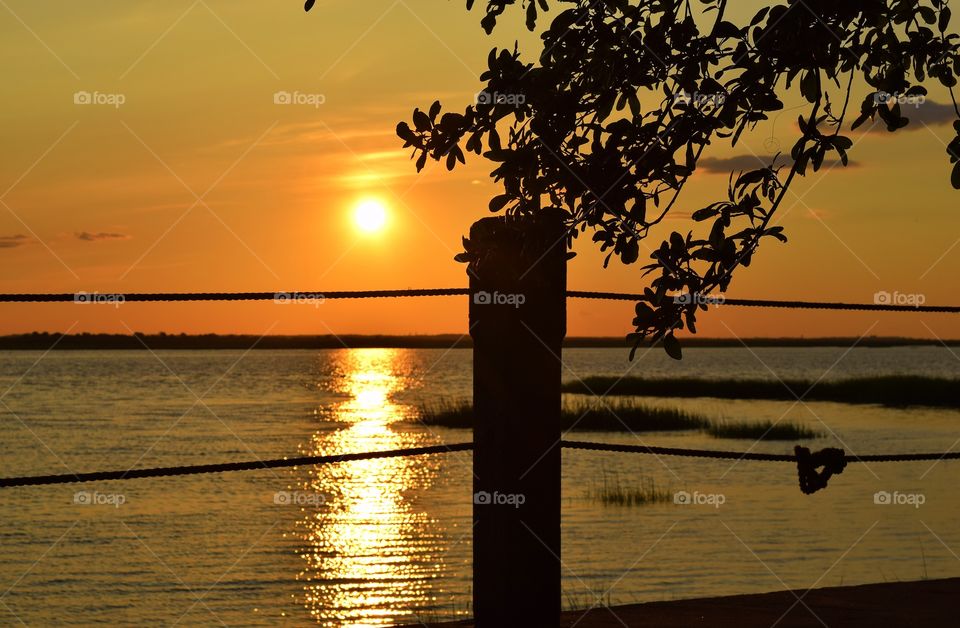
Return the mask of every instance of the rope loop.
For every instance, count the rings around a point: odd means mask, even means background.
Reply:
[[[826,487],[829,480],[833,475],[842,473],[847,463],[843,449],[835,448],[826,448],[812,454],[809,449],[798,445],[795,450],[800,489],[805,494],[812,494]]]

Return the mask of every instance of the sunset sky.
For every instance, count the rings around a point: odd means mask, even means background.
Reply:
[[[466,12],[463,0],[322,0],[306,15],[299,0],[120,0],[60,3],[2,0],[0,4],[0,54],[7,75],[2,84],[0,184],[0,292],[294,291],[466,286],[464,266],[452,261],[471,222],[488,215],[487,200],[498,189],[489,179],[490,164],[475,156],[452,174],[433,162],[419,176],[393,131],[397,122],[436,99],[458,111],[474,100],[490,47],[519,45],[528,60],[535,58],[538,39],[526,32],[516,11],[508,12],[491,37],[480,29],[480,11]],[[909,129],[892,135],[868,124],[852,133],[854,166],[821,171],[797,182],[780,213],[789,244],[765,243],[750,268],[740,270],[727,296],[871,302],[876,291],[924,294],[927,305],[960,304],[960,193],[950,188],[946,145],[953,136],[947,91],[934,86]],[[467,331],[465,298],[394,301],[328,302],[322,305],[237,304],[1,305],[0,334],[39,331],[238,333],[438,333]],[[960,317],[948,315],[747,311],[722,306],[701,316],[700,336],[758,336],[891,335],[960,338]],[[683,196],[679,210],[648,243],[654,247],[673,230],[687,231],[689,213],[724,194],[729,167],[778,143],[787,151],[795,138],[796,109],[761,125],[735,149],[717,144]],[[601,268],[601,257],[584,237],[570,266],[571,289],[638,291],[645,285],[637,266]],[[569,335],[621,335],[629,331],[633,305],[570,301]],[[381,229],[359,229],[353,213],[360,202],[386,211]],[[297,104],[275,103],[277,92],[293,94]],[[737,12],[752,12],[760,2],[743,2]],[[794,93],[786,99],[788,108],[800,103]]]

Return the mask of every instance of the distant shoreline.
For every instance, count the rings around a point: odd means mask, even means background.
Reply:
[[[61,336],[57,333],[38,332],[29,334],[0,336],[0,351],[36,350],[181,350],[316,349],[367,348],[472,348],[472,340],[468,335],[452,334],[422,335],[272,335],[268,336],[203,334],[198,335],[178,334],[78,334]],[[960,339],[944,340],[890,337],[869,337],[861,339],[849,337],[795,338],[756,338],[736,339],[687,337],[681,340],[685,347],[703,347],[707,348],[740,347],[744,343],[751,347],[849,347],[856,345],[861,347],[944,346],[960,347]],[[570,348],[628,348],[628,344],[623,337],[568,337],[563,346]]]

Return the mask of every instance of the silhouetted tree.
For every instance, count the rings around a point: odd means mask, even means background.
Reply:
[[[852,141],[842,134],[854,85],[868,85],[850,129],[879,118],[891,133],[909,124],[897,99],[926,95],[923,83],[934,81],[947,88],[960,118],[953,91],[960,68],[959,36],[947,33],[951,14],[945,0],[788,0],[765,5],[745,25],[730,21],[725,0],[488,0],[481,24],[489,34],[506,8],[519,3],[525,10],[527,28],[534,30],[540,13],[555,5],[565,7],[541,35],[543,47],[536,64],[522,61],[518,50],[491,50],[479,100],[461,113],[442,113],[440,103],[413,112],[412,124],[399,123],[396,134],[413,150],[418,172],[429,158],[445,161],[448,170],[465,161],[465,151],[481,154],[498,165],[491,175],[503,185],[503,193],[490,199],[490,211],[524,215],[550,205],[567,211],[571,240],[589,229],[601,250],[629,265],[639,261],[639,242],[671,212],[704,151],[716,139],[736,144],[742,134],[784,107],[781,97],[796,88],[810,106],[798,118],[799,136],[784,163],[732,174],[725,197],[693,212],[693,220],[712,223],[708,232],[698,235],[674,232],[653,252],[643,274],[655,274],[635,312],[634,350],[645,339],[662,340],[670,356],[681,357],[674,331],[686,327],[694,334],[697,310],[707,308],[702,298],[674,298],[672,294],[706,295],[726,290],[737,267],[749,265],[762,239],[786,240],[781,228],[770,223],[795,178],[819,169],[828,157],[847,163]],[[957,136],[948,146],[954,188],[960,188],[960,121],[954,123]],[[640,94],[652,95],[659,103],[651,108],[641,104]],[[458,260],[472,262],[469,241]]]

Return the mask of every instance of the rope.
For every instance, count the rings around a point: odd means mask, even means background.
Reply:
[[[304,300],[322,301],[329,299],[348,299],[398,297],[451,296],[470,294],[468,288],[449,288],[447,289],[413,289],[354,291],[252,292],[160,293],[101,293],[17,294],[0,294],[0,302],[7,303],[98,302],[171,302],[194,301],[256,301],[269,300],[281,302]]]
[[[218,301],[275,301],[279,302],[318,301],[341,299],[463,296],[471,294],[469,288],[441,288],[430,289],[370,290],[366,291],[258,292],[152,293],[65,293],[47,294],[35,293],[13,294],[0,294],[0,303],[50,303],[59,302],[98,303]],[[936,306],[876,303],[854,303],[722,298],[718,297],[716,303],[729,306],[835,310],[884,311],[940,313],[960,313],[960,306]],[[566,291],[566,297],[573,298],[630,301],[650,301],[644,294],[588,291]]]
[[[461,443],[450,445],[443,445],[374,452],[366,452],[335,455],[299,457],[295,458],[172,467],[55,475],[0,478],[0,488],[117,480],[126,480],[238,471],[245,471],[326,464],[350,461],[468,451],[474,448],[473,443]],[[562,441],[561,447],[570,449],[719,459],[798,463],[803,455],[775,454],[680,448],[573,441]],[[960,452],[938,453],[853,455],[842,455],[843,463],[932,461],[960,459]],[[839,458],[834,455],[831,464],[839,464]]]
[[[904,305],[880,303],[853,303],[750,299],[737,299],[716,297],[716,305],[755,307],[837,310],[872,311],[928,312],[937,313],[960,313],[960,306],[944,306]],[[574,298],[631,301],[649,301],[645,294],[580,291],[567,291],[567,298]],[[711,299],[708,295],[705,299]]]
[[[601,443],[577,441],[562,441],[562,447],[571,449],[677,456],[722,459],[797,463],[798,459],[795,454],[776,454],[695,449]],[[960,459],[960,452],[945,452],[943,453],[922,453],[900,454],[844,455],[845,463],[931,461]]]
[[[472,442],[458,444],[433,446],[374,452],[367,452],[322,456],[310,456],[297,458],[172,467],[55,475],[0,478],[0,489],[16,486],[31,486],[114,480],[122,480],[189,475],[235,471],[245,471],[325,464],[350,461],[466,451],[473,448]]]
[[[814,453],[807,448],[797,445],[795,449],[797,464],[799,485],[802,492],[809,495],[827,487],[828,482],[830,478],[843,472],[847,464],[844,451],[838,448],[826,448]]]

